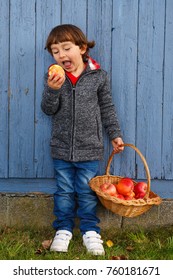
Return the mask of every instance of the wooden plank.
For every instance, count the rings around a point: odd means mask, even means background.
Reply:
[[[112,24],[112,1],[110,0],[107,1],[103,0],[100,1],[96,0],[88,0],[88,30],[87,34],[88,40],[94,40],[96,44],[94,48],[90,50],[90,55],[100,64],[103,69],[107,71],[111,80],[111,44],[110,44],[112,36],[111,32]],[[99,171],[100,175],[105,173],[106,166],[112,147],[110,143],[109,139],[104,130],[103,132],[104,140],[104,160],[100,162],[100,166]]]
[[[11,178],[9,179],[0,179],[0,193],[23,193],[40,192],[44,193],[53,194],[56,190],[56,180],[54,179],[40,178],[42,179],[28,178],[30,179],[22,178]]]
[[[83,32],[86,32],[86,11],[87,13],[86,4],[87,0],[62,0],[62,24],[72,24],[76,25],[80,28],[81,28]]]
[[[0,0],[0,55],[0,74],[1,72],[0,79],[0,178],[3,178],[8,176],[8,89],[9,67],[9,1],[6,1]]]
[[[162,159],[162,178],[171,179],[173,178],[173,34],[172,30],[173,22],[173,1],[169,0],[166,3],[166,15],[165,38],[165,49],[164,72],[164,85],[163,108],[163,138]]]
[[[112,40],[112,79],[113,99],[116,106],[122,130],[123,135],[123,139],[125,143],[131,143],[135,145],[136,123],[136,82],[137,60],[137,40],[138,6],[138,1],[136,0],[131,1],[125,0],[123,1],[119,0],[117,1],[113,1],[113,11]],[[115,155],[114,160],[115,166],[113,166],[113,174],[121,176],[135,177],[135,159],[136,153],[130,148],[125,148],[124,152],[120,155]]]
[[[137,96],[137,145],[138,147],[146,158],[152,178],[161,178],[161,160],[162,138],[162,105],[163,83],[163,75],[164,31],[165,9],[165,1],[155,0],[147,0],[145,1],[140,1],[139,12],[139,24],[138,63],[138,73]],[[138,178],[146,178],[145,173],[140,161],[137,159]]]
[[[19,194],[25,193],[40,192],[49,194],[53,194],[56,190],[56,180],[54,179],[41,178],[39,179],[32,178],[28,179],[21,179],[15,178],[17,179],[10,178],[12,179],[0,179],[0,193],[15,193],[21,193]],[[164,199],[172,199],[173,197],[173,191],[172,187],[173,183],[173,180],[152,180],[151,183],[152,187],[152,191],[163,198]]]
[[[91,49],[91,53],[92,53],[94,59],[96,59],[107,72],[111,73],[111,44],[110,44],[112,36],[111,32],[112,24],[112,1],[110,0],[106,1],[104,0],[98,1],[100,0],[88,0],[88,30],[87,34],[89,40],[94,40],[96,44],[94,48],[95,49]]]
[[[37,18],[36,37],[36,80],[35,115],[35,159],[34,157],[35,165],[35,177],[52,178],[54,174],[52,159],[50,153],[51,122],[51,118],[43,113],[40,107],[43,89],[43,85],[44,75],[47,71],[48,66],[54,62],[54,60],[50,54],[44,49],[47,37],[52,28],[60,24],[61,14],[61,2],[56,0],[51,1],[47,2],[47,0],[40,0],[36,2],[36,14]]]
[[[35,64],[34,66],[35,54],[35,0],[27,1],[18,0],[20,1],[11,1],[10,20],[10,89],[11,93],[10,98],[10,122],[9,127],[10,131],[9,160],[9,177],[34,177],[34,166],[33,164],[34,150],[34,95],[35,91],[34,86]]]

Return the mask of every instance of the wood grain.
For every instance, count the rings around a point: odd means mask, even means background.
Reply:
[[[91,56],[98,61],[110,76],[112,91],[112,98],[116,108],[122,129],[124,142],[134,144],[146,158],[150,171],[152,181],[157,193],[157,184],[160,192],[163,183],[167,197],[173,197],[170,183],[173,179],[173,84],[173,35],[172,28],[173,0],[148,0],[144,1],[134,0],[52,0],[8,1],[0,0],[0,128],[0,179],[0,190],[4,190],[4,179],[8,190],[11,185],[8,180],[14,179],[14,189],[18,189],[15,179],[20,180],[20,190],[23,181],[25,186],[27,178],[32,181],[35,189],[37,180],[47,179],[46,183],[54,177],[54,173],[49,144],[51,133],[51,119],[42,113],[40,106],[43,89],[43,78],[49,65],[55,61],[44,49],[46,39],[51,29],[58,24],[67,23],[78,25],[87,35],[88,39],[96,41],[96,46],[91,51]],[[128,176],[142,181],[145,177],[145,172],[139,157],[132,151],[128,149],[121,154],[116,156],[111,165],[111,173],[118,176]],[[111,143],[104,132],[105,148],[105,159],[100,164],[99,174],[104,174],[106,164],[112,150]]]

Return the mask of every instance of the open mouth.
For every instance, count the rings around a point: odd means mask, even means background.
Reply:
[[[72,65],[71,61],[65,61],[64,60],[63,65],[66,69],[69,69]]]

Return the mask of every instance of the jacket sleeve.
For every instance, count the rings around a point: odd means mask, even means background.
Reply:
[[[107,74],[105,74],[104,79],[104,80],[100,86],[99,89],[98,95],[99,103],[101,114],[102,121],[103,125],[105,128],[106,132],[111,140],[112,140],[118,137],[122,137],[120,126],[116,110],[114,105],[112,101],[112,98],[110,90],[110,83]]]
[[[44,78],[44,89],[42,97],[41,106],[42,111],[46,114],[48,115],[52,115],[56,113],[58,109],[59,105],[59,99],[60,95],[58,90],[54,90],[49,87],[47,83],[47,81],[48,75],[46,74]]]

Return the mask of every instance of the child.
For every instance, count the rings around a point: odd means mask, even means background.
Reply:
[[[94,47],[95,41],[88,41],[84,34],[78,27],[68,24],[64,24],[53,28],[47,39],[46,48],[56,61],[65,71],[65,76],[57,75],[45,75],[45,84],[41,107],[45,114],[52,115],[52,129],[51,150],[57,181],[57,190],[54,195],[54,212],[56,219],[53,224],[56,234],[50,248],[51,251],[67,252],[69,243],[71,239],[74,226],[74,220],[77,215],[80,221],[80,230],[83,237],[83,243],[86,247],[87,251],[94,255],[104,255],[104,250],[100,234],[99,220],[96,214],[97,198],[94,192],[90,188],[88,184],[89,180],[97,175],[98,170],[99,160],[103,159],[103,147],[102,124],[103,124],[108,134],[113,146],[115,153],[121,152],[123,142],[117,117],[114,107],[111,100],[110,90],[110,86],[106,72],[100,68],[100,65],[89,56],[89,49]]]

